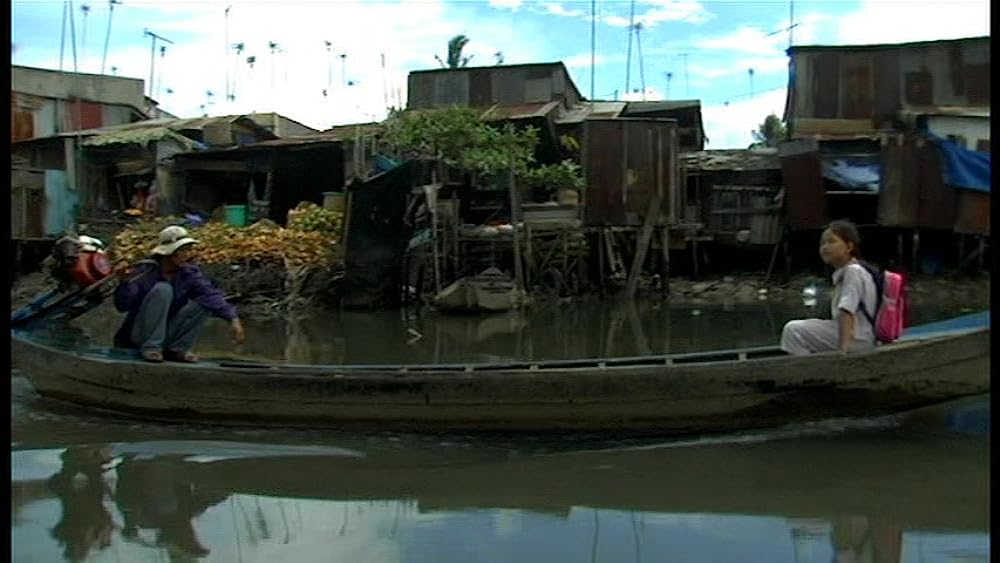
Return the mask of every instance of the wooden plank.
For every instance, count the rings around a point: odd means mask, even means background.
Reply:
[[[637,247],[632,266],[627,283],[625,295],[626,299],[633,299],[637,287],[638,279],[649,245],[654,226],[657,221],[660,212],[661,194],[657,192],[653,192],[646,214],[644,223],[641,230],[637,243]]]
[[[248,167],[244,161],[234,160],[224,160],[178,159],[178,166],[183,170],[215,171],[224,172],[249,172]]]

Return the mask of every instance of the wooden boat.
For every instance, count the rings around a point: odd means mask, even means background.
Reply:
[[[435,297],[434,301],[437,308],[443,311],[464,312],[495,312],[508,311],[516,305],[516,290],[513,281],[497,268],[491,267],[475,276],[461,278],[445,288]]]
[[[887,414],[989,391],[989,311],[910,330],[899,342],[856,354],[826,353],[794,357],[770,347],[688,354],[582,360],[480,364],[355,366],[271,364],[216,359],[195,364],[147,364],[124,352],[104,349],[68,350],[35,339],[29,334],[11,332],[14,362],[41,395],[83,405],[153,418],[283,425],[386,427],[402,430],[457,429],[500,431],[698,433],[762,427],[827,418]]]

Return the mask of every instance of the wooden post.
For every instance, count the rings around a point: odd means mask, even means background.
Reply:
[[[661,230],[661,249],[663,257],[663,266],[662,270],[663,282],[663,289],[669,293],[670,260],[669,250],[670,236],[668,227],[664,226]]]
[[[436,171],[432,171],[432,182],[430,187],[425,186],[424,190],[427,197],[431,213],[432,231],[432,253],[434,265],[435,296],[440,293],[441,289],[440,254],[439,243],[437,197],[438,193],[437,179],[437,175]]]
[[[911,271],[915,273],[918,272],[919,267],[918,262],[920,241],[919,232],[918,228],[914,228],[912,235],[912,241],[913,241],[911,257],[911,265],[912,269]]]
[[[631,269],[627,282],[625,296],[628,300],[633,298],[637,289],[638,279],[645,259],[656,220],[659,216],[660,212],[661,194],[656,192],[651,198],[646,214],[643,226],[636,243],[636,250]]]
[[[521,253],[519,236],[518,221],[520,214],[519,198],[517,198],[514,175],[513,160],[513,154],[509,153],[510,160],[509,177],[509,196],[511,208],[511,220],[513,236],[515,281],[519,297],[523,294],[525,286],[521,260]]]
[[[956,272],[960,274],[964,264],[965,260],[965,234],[958,234],[958,253],[957,268],[958,272]]]
[[[986,239],[984,235],[979,235],[978,261],[977,268],[977,274],[981,273],[983,268],[984,258],[986,243]]]
[[[605,232],[605,227],[600,227],[597,234],[598,242],[598,254],[599,278],[602,288],[604,285],[606,280],[605,271],[605,261],[606,257],[605,244],[606,239]]]
[[[897,235],[897,255],[898,263],[901,268],[904,263],[903,250],[903,234],[901,229]]]

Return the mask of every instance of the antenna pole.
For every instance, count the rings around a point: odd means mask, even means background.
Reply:
[[[789,9],[790,7],[789,26],[789,48],[791,48],[793,43],[794,14],[794,0],[790,0]]]
[[[61,38],[59,61],[59,70],[62,71],[63,69],[64,51],[66,35],[67,14],[68,4],[69,4],[68,0],[64,0],[64,5]]]
[[[70,35],[70,39],[71,43],[73,60],[74,72],[78,72],[77,55],[75,37],[75,16],[73,13],[72,0],[69,0]]]
[[[229,56],[228,54],[229,50],[229,12],[232,6],[228,4],[224,11],[224,50],[225,82],[225,99],[228,101],[231,95],[230,67],[228,62]]]
[[[632,37],[634,29],[634,14],[635,0],[632,0],[630,4],[630,13],[628,29],[627,52],[626,74],[625,87],[625,96],[627,96],[630,91],[630,79],[631,57]]]
[[[595,95],[595,78],[596,56],[596,0],[591,0],[591,63],[590,98],[593,102]]]
[[[102,59],[101,74],[105,74],[105,68],[109,43],[112,19],[113,15],[114,7],[120,0],[109,0],[109,15]]]
[[[148,35],[151,39],[150,71],[149,88],[149,95],[152,99],[155,73],[155,63],[156,41],[160,40],[169,44],[173,44],[174,42],[152,32],[148,29],[144,29],[144,35]]]
[[[635,29],[637,48],[637,54],[639,63],[640,83],[642,90],[642,100],[646,101],[646,90],[644,78],[644,70],[642,53],[641,48],[641,36],[642,22],[636,24]]]

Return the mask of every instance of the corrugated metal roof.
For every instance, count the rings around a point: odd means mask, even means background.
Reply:
[[[660,101],[646,101],[628,102],[624,112],[629,113],[637,113],[650,112],[669,111],[690,108],[700,108],[701,104],[700,100],[664,100]]]
[[[165,139],[173,139],[185,145],[189,150],[198,146],[197,142],[176,132],[188,130],[202,130],[208,125],[221,122],[230,123],[241,122],[258,131],[264,136],[275,137],[273,134],[247,117],[242,115],[221,116],[180,119],[156,119],[83,131],[79,133],[90,137],[82,143],[86,146],[99,146],[103,145],[135,143],[144,145],[150,142]]]
[[[896,48],[906,48],[937,45],[944,45],[972,41],[989,41],[991,36],[976,36],[964,38],[920,41],[904,43],[884,44],[838,45],[806,45],[789,47],[785,52],[791,54],[808,51],[849,51],[879,49]]]
[[[557,106],[562,102],[558,101],[528,103],[512,105],[494,105],[482,113],[480,118],[484,120],[523,119],[542,117],[547,116]]]
[[[567,124],[580,123],[588,117],[611,118],[617,118],[625,108],[627,104],[626,102],[611,101],[597,101],[591,102],[583,101],[569,109],[562,112],[554,119],[555,123],[560,124]]]
[[[334,126],[315,135],[309,135],[308,137],[324,136],[336,140],[350,140],[354,138],[359,127],[362,136],[381,132],[384,124],[376,122],[365,122],[367,123],[347,124]]]
[[[763,148],[759,149],[721,150],[710,150],[680,153],[680,158],[686,167],[691,170],[732,170],[736,171],[745,170],[772,170],[781,168],[778,152],[777,148]]]

